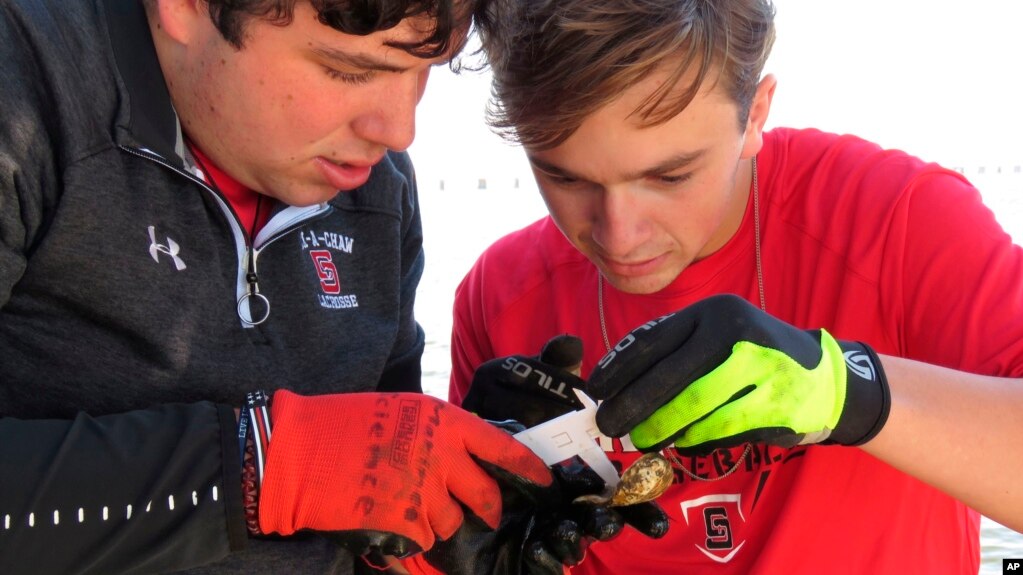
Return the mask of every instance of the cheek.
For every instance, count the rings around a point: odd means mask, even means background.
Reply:
[[[340,99],[321,87],[319,83],[303,79],[283,81],[270,75],[262,75],[252,83],[257,88],[248,94],[238,95],[248,101],[240,107],[247,110],[246,118],[241,120],[255,131],[280,141],[307,143],[319,141],[336,129],[345,108]]]
[[[565,237],[584,255],[592,253],[593,234],[599,218],[595,202],[590,194],[551,193],[541,193],[554,222]]]
[[[671,231],[679,241],[685,244],[695,246],[701,245],[717,234],[719,229],[729,217],[732,209],[732,196],[727,183],[717,182],[708,182],[698,188],[693,189],[697,193],[689,193],[671,205],[661,205],[647,213],[658,222],[662,229]]]
[[[429,77],[431,69],[427,68],[419,73],[417,77],[417,87],[416,104],[420,103],[425,91]]]
[[[584,196],[561,192],[553,192],[541,190],[541,195],[552,217],[564,231],[568,232],[568,228],[577,228],[584,227],[592,218],[593,209],[586,200]]]

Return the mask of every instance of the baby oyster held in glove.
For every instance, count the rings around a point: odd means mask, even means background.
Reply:
[[[608,504],[613,507],[628,506],[651,501],[663,494],[673,483],[674,475],[671,465],[660,453],[648,453],[643,455],[623,472],[618,484],[610,495],[601,495],[591,494],[578,497],[573,501],[579,503]]]

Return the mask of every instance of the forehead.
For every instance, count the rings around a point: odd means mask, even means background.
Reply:
[[[720,66],[714,65],[701,80],[698,76],[698,70],[693,66],[681,72],[675,68],[676,63],[673,58],[662,64],[640,80],[630,85],[590,116],[604,113],[617,116],[639,128],[653,126],[661,122],[699,115],[706,112],[709,107],[718,108],[725,106],[737,107],[727,90]],[[689,102],[685,103],[697,80],[699,84]],[[684,104],[683,108],[669,118],[667,114]]]
[[[468,29],[467,23],[453,29],[450,38],[447,52],[434,58],[425,58],[415,54],[423,41],[430,37],[436,26],[436,19],[425,15],[407,17],[393,27],[363,35],[346,33],[320,21],[316,11],[309,2],[299,2],[295,4],[292,20],[284,25],[256,17],[251,18],[246,27],[245,47],[266,38],[286,42],[297,47],[315,50],[323,55],[328,55],[332,52],[346,52],[357,51],[365,53],[375,52],[381,54],[387,53],[388,58],[402,59],[409,63],[435,62],[450,60],[464,44]]]
[[[546,150],[527,150],[535,164],[555,167],[591,181],[615,181],[669,162],[671,158],[688,157],[699,158],[705,156],[720,144],[731,143],[743,133],[736,121],[738,107],[720,85],[705,84],[685,109],[665,122],[651,125],[637,112],[664,83],[667,73],[658,73],[650,76],[632,86],[618,97],[586,117],[576,131],[560,145]]]

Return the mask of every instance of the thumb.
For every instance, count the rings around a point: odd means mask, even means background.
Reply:
[[[561,498],[557,480],[544,483],[538,483],[528,478],[508,470],[494,463],[474,457],[478,463],[490,476],[494,478],[505,497],[510,496],[516,499],[528,502],[530,508],[559,504]]]
[[[578,377],[583,357],[583,341],[574,335],[564,334],[552,338],[546,343],[540,353],[539,360],[544,363],[573,373]]]

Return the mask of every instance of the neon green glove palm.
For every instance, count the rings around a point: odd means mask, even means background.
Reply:
[[[885,423],[890,405],[889,389],[877,355],[865,343],[837,341],[824,330],[803,331],[772,317],[742,299],[731,295],[712,297],[635,329],[599,362],[587,387],[592,396],[605,400],[598,411],[597,422],[603,432],[617,437],[628,433],[638,449],[655,450],[672,443],[686,452],[701,452],[751,441],[786,446],[820,442],[858,445],[871,439]]]

